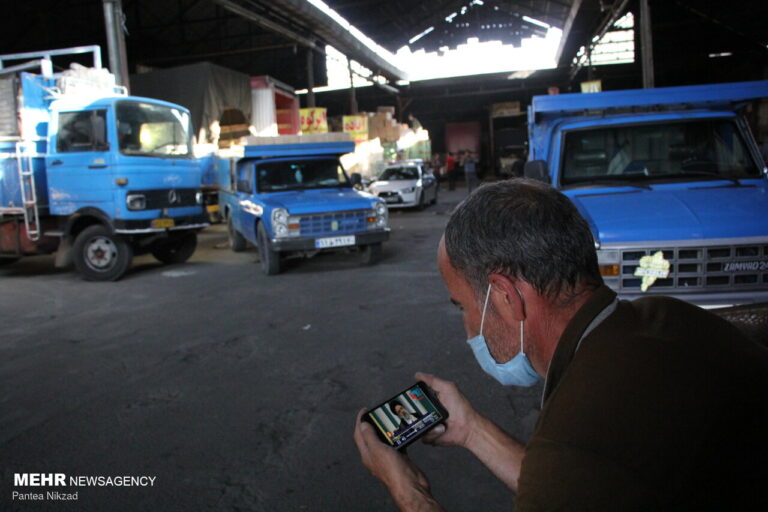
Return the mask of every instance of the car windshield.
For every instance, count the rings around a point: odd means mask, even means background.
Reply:
[[[191,135],[189,114],[181,110],[160,105],[130,101],[120,101],[116,107],[118,139],[120,152],[127,155],[136,156],[168,157],[191,156]]]
[[[418,169],[412,166],[400,166],[398,167],[392,167],[385,169],[378,179],[383,180],[395,181],[402,180],[415,180],[419,178]]]
[[[708,119],[704,120],[658,124],[648,124],[573,131],[566,134],[562,174],[562,185],[587,183],[621,181],[686,180],[706,178],[735,179],[760,176],[760,171],[743,140],[736,124],[730,120]]]
[[[271,161],[258,163],[256,168],[258,180],[257,184],[259,192],[269,192],[287,190],[333,188],[351,186],[343,169],[337,158],[325,158],[323,159],[297,160]]]

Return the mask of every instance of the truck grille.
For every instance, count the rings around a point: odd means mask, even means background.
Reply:
[[[146,209],[149,210],[168,208],[185,207],[197,205],[196,196],[199,189],[189,188],[180,188],[177,189],[141,190],[131,191],[127,193],[132,194],[143,194],[146,199]]]
[[[364,210],[358,211],[351,211],[322,214],[311,214],[299,216],[300,230],[301,236],[319,236],[358,233],[367,229],[367,221],[368,211]]]
[[[633,276],[642,257],[652,255],[659,251],[663,252],[664,258],[670,262],[669,277],[662,279],[657,279],[647,292],[657,291],[662,293],[679,292],[746,290],[768,288],[768,244],[757,244],[753,245],[730,245],[706,247],[672,247],[634,248],[620,250],[619,273],[618,278],[607,278],[605,282],[624,292],[640,292],[642,278]]]

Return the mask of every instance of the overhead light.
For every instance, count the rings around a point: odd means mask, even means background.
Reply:
[[[712,58],[729,57],[733,55],[732,52],[722,52],[718,53],[710,53],[707,57]]]
[[[409,44],[412,44],[428,34],[434,30],[434,26],[432,26],[425,30],[421,33],[415,36],[409,40]]]
[[[548,29],[552,27],[550,25],[546,23],[527,16],[522,16],[522,19],[525,21],[543,28]]]

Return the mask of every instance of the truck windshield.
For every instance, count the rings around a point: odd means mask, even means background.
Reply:
[[[711,119],[659,124],[648,124],[573,131],[566,134],[561,185],[585,183],[629,180],[633,181],[666,180],[672,179],[687,180],[706,178],[732,179],[758,177],[760,171],[742,138],[737,125],[730,120]]]
[[[160,105],[130,101],[120,101],[116,107],[118,140],[120,152],[127,155],[135,156],[172,157],[189,156],[191,152],[190,127],[189,114],[184,111]]]
[[[270,192],[288,190],[351,187],[342,167],[337,158],[324,158],[322,159],[272,161],[258,163],[256,168],[257,176],[258,192]]]
[[[419,177],[417,167],[392,167],[384,170],[384,172],[379,176],[378,180],[417,180]]]

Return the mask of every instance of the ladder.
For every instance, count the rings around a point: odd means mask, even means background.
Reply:
[[[32,241],[38,241],[40,237],[39,216],[34,175],[33,160],[33,155],[36,151],[36,143],[33,141],[20,141],[16,143],[16,154],[23,214],[27,237]]]

